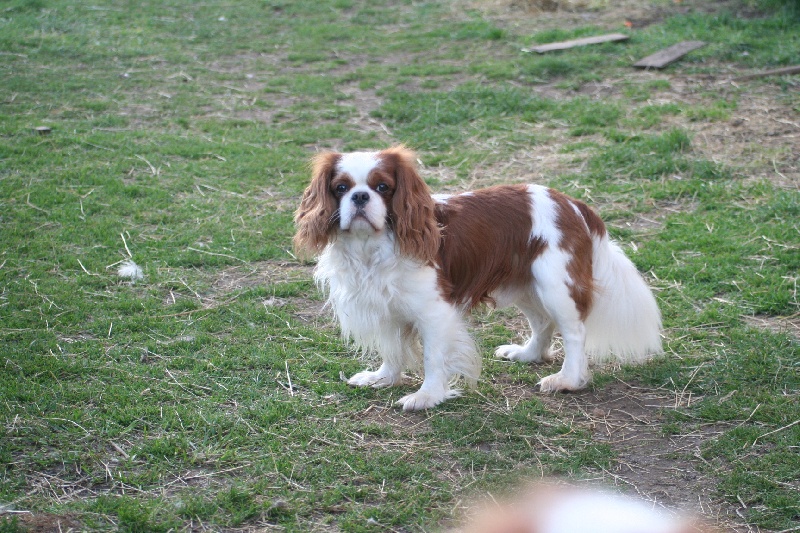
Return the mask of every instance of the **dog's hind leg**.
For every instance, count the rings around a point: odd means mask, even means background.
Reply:
[[[495,350],[495,357],[508,359],[514,361],[534,363],[552,361],[552,354],[550,348],[555,324],[547,315],[536,297],[532,295],[514,303],[527,318],[531,329],[531,338],[522,346],[514,344],[502,345]]]
[[[553,259],[547,258],[543,261],[536,261],[533,266],[534,287],[543,307],[561,335],[564,349],[564,360],[561,370],[555,374],[542,378],[538,385],[542,392],[547,392],[582,389],[588,384],[591,378],[587,356],[585,351],[586,329],[576,302],[572,296],[573,289],[568,278],[564,277],[565,267],[557,265],[560,259],[556,254]]]

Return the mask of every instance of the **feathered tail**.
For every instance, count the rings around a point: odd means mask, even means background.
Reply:
[[[585,322],[586,332],[586,352],[596,361],[608,360],[615,356],[620,362],[635,363],[646,361],[651,355],[662,353],[661,336],[662,323],[659,309],[651,290],[634,265],[616,244],[605,235],[594,238],[593,267],[594,282],[597,289],[592,309]]]

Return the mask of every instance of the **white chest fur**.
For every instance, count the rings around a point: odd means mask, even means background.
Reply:
[[[424,311],[420,307],[433,299],[439,299],[435,269],[397,254],[393,240],[388,236],[366,239],[348,239],[346,235],[341,237],[328,246],[320,257],[315,272],[315,279],[319,286],[328,293],[328,302],[340,322],[343,336],[352,339],[364,349],[380,350],[376,333],[399,335],[409,326],[414,327]]]

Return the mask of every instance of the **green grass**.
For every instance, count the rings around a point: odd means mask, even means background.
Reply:
[[[638,244],[632,260],[652,277],[664,313],[668,356],[615,375],[626,381],[694,396],[696,400],[666,411],[662,435],[679,435],[711,424],[719,429],[688,462],[718,481],[712,497],[744,510],[748,524],[780,531],[798,527],[800,353],[797,338],[748,325],[745,317],[797,317],[798,192],[750,177],[743,163],[702,156],[692,128],[725,126],[757,92],[773,88],[779,105],[800,110],[796,81],[788,77],[742,83],[719,94],[712,83],[688,100],[659,101],[676,86],[672,77],[793,65],[800,54],[800,24],[791,3],[777,2],[751,18],[692,9],[633,32],[631,41],[540,56],[518,52],[535,43],[599,34],[613,28],[586,26],[529,34],[487,14],[439,2],[363,2],[352,0],[196,3],[175,0],[131,6],[121,1],[14,0],[0,10],[0,506],[78,520],[88,530],[163,531],[191,528],[281,527],[289,531],[427,531],[453,522],[463,501],[539,476],[596,477],[614,468],[621,451],[596,439],[582,415],[526,391],[551,367],[530,369],[488,360],[494,346],[514,336],[507,311],[477,318],[475,331],[487,361],[480,389],[426,413],[404,414],[391,405],[410,389],[355,391],[339,379],[363,368],[321,312],[322,297],[291,252],[292,214],[308,178],[307,161],[317,148],[360,149],[404,142],[418,150],[434,189],[523,180],[543,181],[593,203],[621,242]],[[629,60],[688,37],[710,42],[656,78],[631,75]],[[546,146],[564,159],[564,166],[522,176],[506,163]],[[115,276],[118,264],[129,257],[143,267],[145,279],[132,283]],[[26,531],[25,514],[13,521],[0,514],[0,531]],[[584,85],[604,81],[614,87],[609,96],[583,94]],[[634,224],[639,216],[659,219],[657,230],[643,231]],[[601,371],[598,389],[615,380]],[[49,126],[50,135],[35,135],[36,126]]]

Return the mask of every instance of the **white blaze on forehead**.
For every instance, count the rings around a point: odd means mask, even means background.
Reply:
[[[377,152],[355,152],[343,154],[338,163],[336,169],[340,173],[348,173],[352,179],[357,182],[365,182],[370,171],[377,167],[380,162],[377,156]]]

